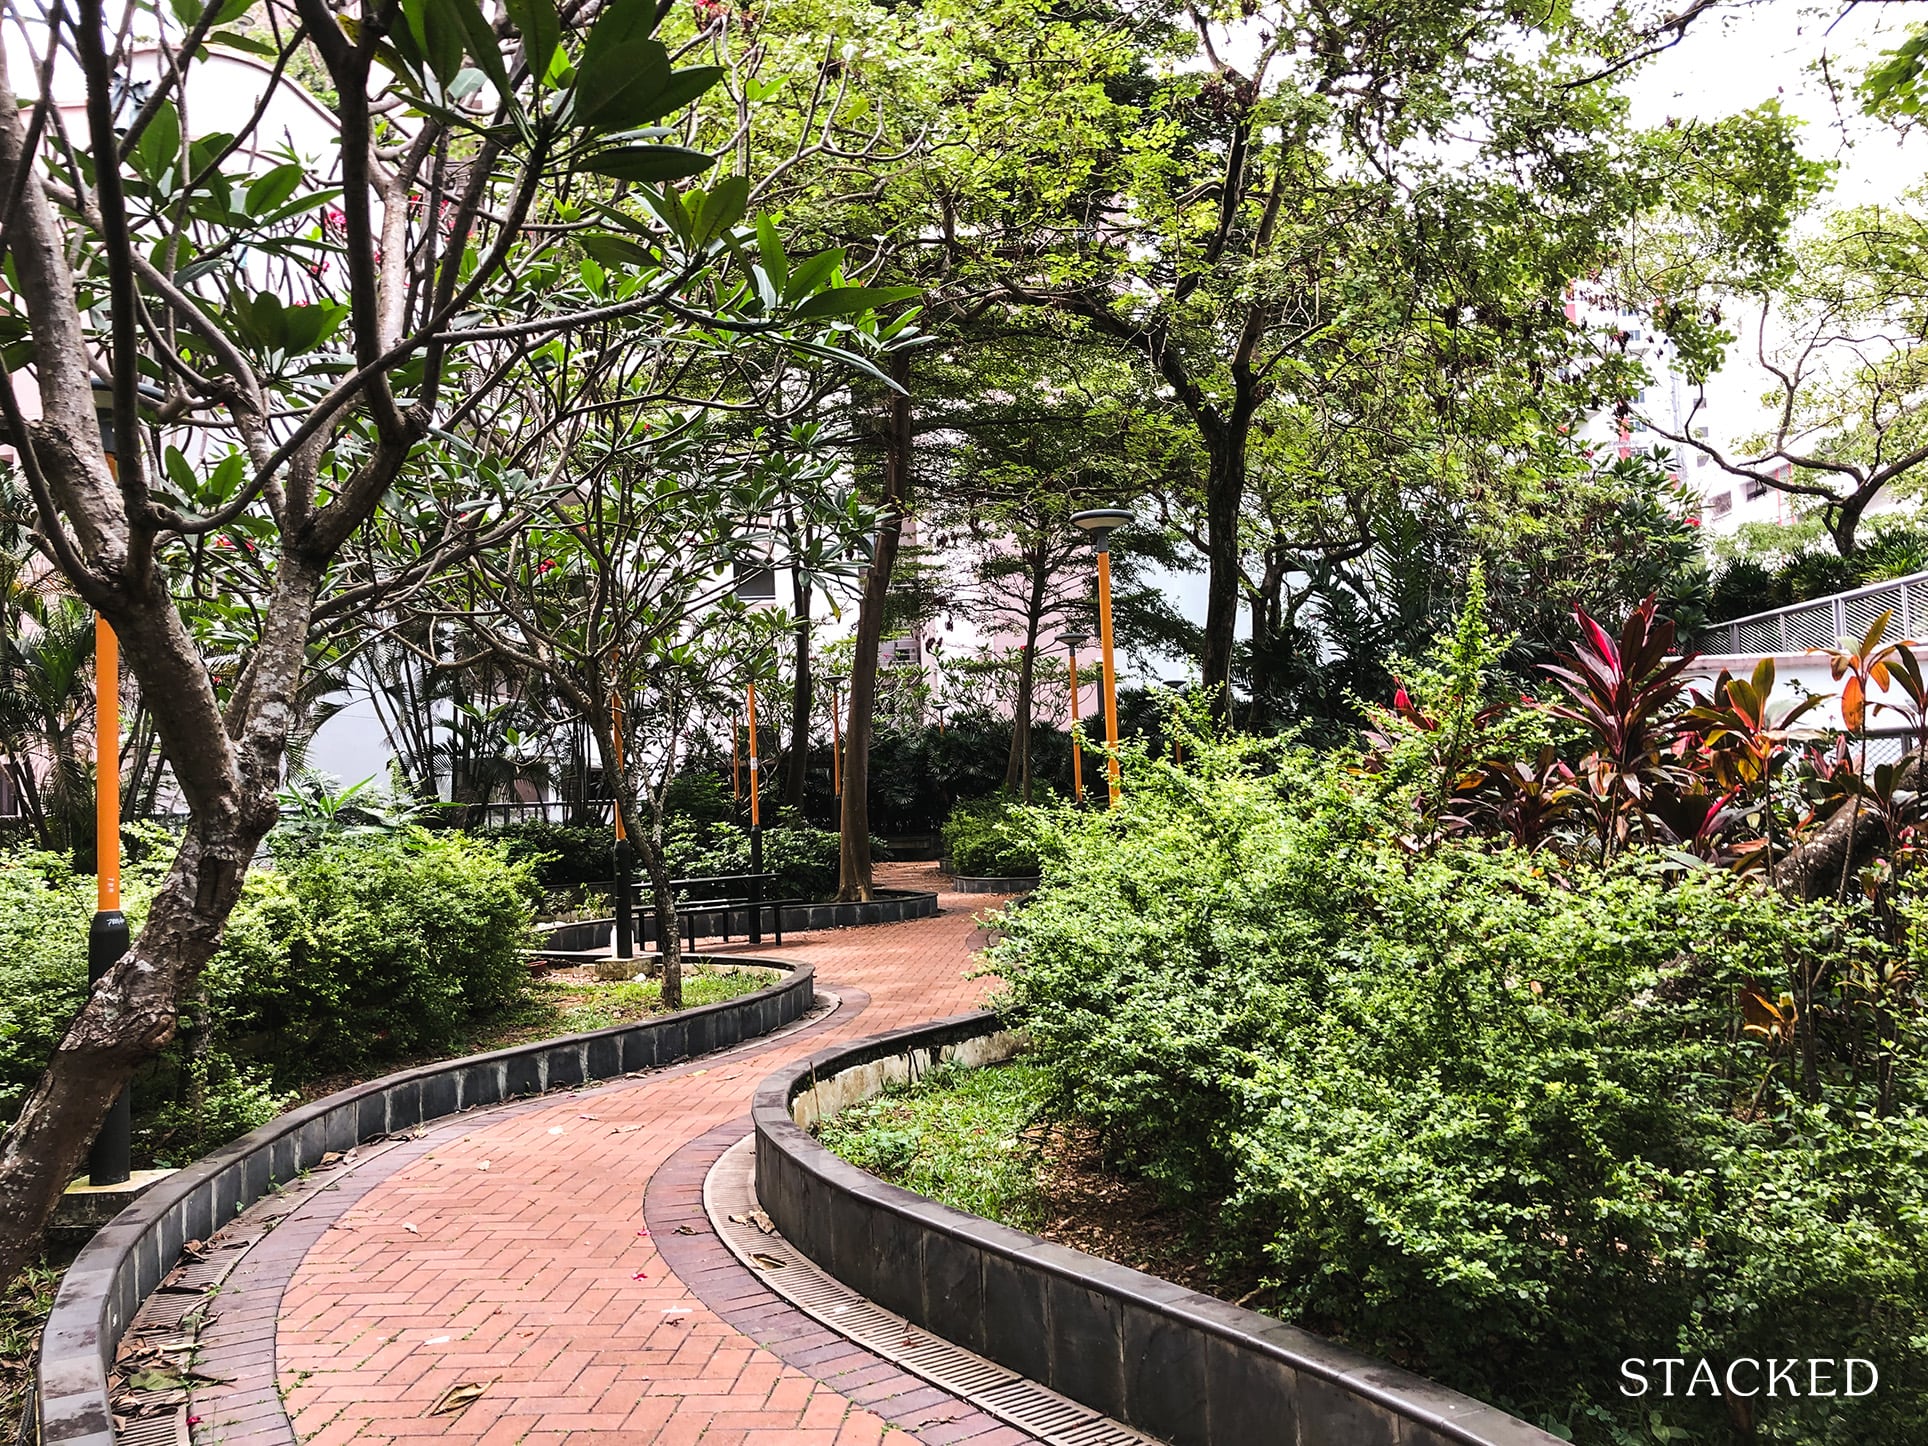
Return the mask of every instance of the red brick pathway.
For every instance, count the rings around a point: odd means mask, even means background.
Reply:
[[[196,1441],[248,1446],[298,1439],[321,1446],[428,1438],[493,1446],[764,1446],[878,1442],[890,1430],[933,1445],[1013,1446],[1028,1439],[827,1332],[779,1301],[733,1262],[702,1221],[698,1191],[710,1161],[744,1132],[753,1088],[782,1062],[832,1043],[959,1012],[981,1002],[987,981],[967,977],[980,936],[973,916],[1002,900],[946,894],[936,919],[795,936],[781,953],[816,963],[819,987],[848,1001],[822,1024],[668,1071],[454,1119],[311,1194],[267,1241],[276,1247],[222,1293],[219,1312],[236,1320],[233,1361],[256,1368],[252,1384],[213,1352],[207,1370],[236,1378],[236,1387],[197,1402]],[[458,1414],[431,1414],[443,1394],[462,1383],[482,1383],[483,1393]],[[273,1360],[286,1418],[271,1408],[261,1336],[273,1319]],[[934,887],[934,867],[900,865],[888,881]]]

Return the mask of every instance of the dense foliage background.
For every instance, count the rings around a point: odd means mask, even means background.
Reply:
[[[1603,767],[1586,728],[1546,707],[1479,708],[1444,681],[1487,644],[1463,627],[1368,748],[1319,753],[1292,742],[1216,741],[1200,728],[1184,768],[1133,755],[1116,812],[1038,811],[1045,883],[1031,902],[1008,911],[990,961],[1010,986],[1001,1009],[1029,1034],[1052,1114],[1094,1126],[1118,1170],[1145,1176],[1211,1226],[1199,1241],[1231,1278],[1263,1280],[1259,1304],[1588,1441],[1905,1443],[1928,1433],[1928,1118],[1915,969],[1928,909],[1910,874],[1911,836],[1814,902],[1776,887],[1753,851],[1623,822],[1642,810]],[[1880,1365],[1881,1389],[1863,1400],[1626,1400],[1619,1362],[1631,1357],[1865,1356]],[[1542,755],[1549,816],[1523,835],[1502,757],[1533,759],[1542,742],[1578,763],[1564,786]],[[1654,758],[1718,753],[1705,720],[1675,701],[1658,710]],[[1828,814],[1783,790],[1779,805],[1815,823]],[[1687,768],[1666,784],[1691,796]]]

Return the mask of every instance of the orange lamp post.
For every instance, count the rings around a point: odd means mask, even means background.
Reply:
[[[627,834],[621,799],[620,783],[612,786],[612,811],[614,819],[614,893],[615,927],[614,958],[628,959],[634,956],[633,852]],[[625,715],[620,695],[612,691],[611,702],[614,765],[619,780],[624,768],[624,741]]]
[[[760,829],[760,794],[756,689],[754,678],[747,683],[747,713],[748,765],[750,785],[750,809],[753,838]]]
[[[1059,635],[1059,642],[1067,648],[1069,669],[1069,697],[1068,726],[1072,740],[1072,779],[1074,802],[1083,803],[1082,749],[1077,740],[1077,731],[1080,721],[1080,695],[1077,656],[1077,649],[1088,640],[1087,635],[1068,631]]]
[[[834,674],[825,678],[831,690],[833,734],[832,763],[833,787],[833,797],[840,800],[842,796],[840,691],[845,679],[843,675]]]
[[[1103,671],[1102,686],[1108,755],[1109,805],[1116,808],[1120,796],[1120,776],[1111,600],[1109,540],[1111,533],[1132,521],[1132,514],[1122,509],[1093,509],[1074,514],[1069,520],[1089,534],[1096,552],[1100,637]]]
[[[750,872],[752,876],[749,895],[749,942],[754,946],[762,944],[761,916],[763,861],[763,843],[760,810],[760,769],[758,745],[756,683],[753,675],[747,682],[747,724],[751,827],[750,832]]]
[[[118,639],[107,619],[95,614],[96,718],[95,722],[97,909],[90,923],[88,949],[90,985],[105,976],[127,952],[131,944],[130,930],[121,908],[120,869],[119,692]],[[90,1151],[89,1181],[94,1187],[123,1183],[131,1178],[131,1095],[124,1089],[110,1108]],[[97,388],[96,405],[108,470],[117,478],[116,442],[109,396]]]

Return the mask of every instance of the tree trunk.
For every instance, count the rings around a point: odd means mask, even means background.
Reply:
[[[795,664],[792,693],[792,733],[784,791],[784,804],[801,815],[805,804],[806,784],[810,758],[810,727],[813,708],[813,681],[811,671],[811,585],[793,568],[793,604],[796,620],[794,640]]]
[[[1799,899],[1810,902],[1835,893],[1845,872],[1871,854],[1883,842],[1884,830],[1878,816],[1866,810],[1844,805],[1808,839],[1790,851],[1772,870],[1774,886]],[[1897,791],[1913,790],[1920,771],[1920,759],[1911,761],[1896,784]]]
[[[885,604],[898,549],[909,490],[913,434],[909,389],[910,371],[908,354],[900,351],[892,355],[891,376],[899,389],[889,394],[882,440],[882,521],[870,567],[865,577],[850,681],[849,708],[845,731],[844,787],[840,833],[839,901],[868,901],[874,896],[873,863],[870,847],[867,774]]]
[[[1879,488],[1862,488],[1843,501],[1830,504],[1824,509],[1825,526],[1841,557],[1850,558],[1858,552],[1857,532],[1861,519],[1878,494]]]
[[[1035,655],[1048,582],[1049,566],[1046,547],[1041,543],[1031,555],[1032,583],[1027,603],[1026,632],[1020,666],[1018,690],[1013,714],[1012,735],[1004,787],[1019,792],[1026,803],[1032,802],[1032,787],[1030,751],[1035,685]]]
[[[1214,719],[1228,718],[1231,702],[1231,673],[1241,593],[1239,558],[1239,523],[1245,484],[1247,427],[1234,420],[1208,440],[1211,450],[1206,506],[1208,585],[1201,664],[1201,682],[1209,698]]]
[[[661,998],[664,1009],[674,1010],[683,1008],[682,943],[674,895],[662,843],[662,820],[659,812],[652,828],[642,836],[637,852],[650,882],[654,921],[662,966]]]
[[[0,1150],[0,1278],[12,1280],[33,1257],[53,1207],[77,1172],[104,1117],[138,1068],[170,1041],[176,1025],[179,999],[189,996],[239,896],[247,865],[274,820],[273,794],[257,787],[251,800],[232,799],[226,816],[196,816],[131,951],[94,986],[83,1009],[55,1051]]]
[[[1248,600],[1251,608],[1249,681],[1251,690],[1250,722],[1255,731],[1270,722],[1275,714],[1273,693],[1278,681],[1279,671],[1276,666],[1276,651],[1281,631],[1283,609],[1282,596],[1287,569],[1283,553],[1276,547],[1267,550],[1264,569],[1257,589]]]
[[[12,755],[10,750],[10,766],[23,803],[35,831],[38,846],[43,849],[51,849],[53,845],[45,812],[39,795],[38,782],[30,759],[22,760]]]

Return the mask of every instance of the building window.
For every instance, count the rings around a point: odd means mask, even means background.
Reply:
[[[1743,483],[1743,493],[1745,498],[1751,501],[1764,496],[1769,489],[1767,484],[1763,481],[1753,477],[1746,477]]]
[[[1709,459],[1705,453],[1697,453],[1695,459],[1695,464],[1698,468],[1708,465]]]
[[[1733,497],[1731,491],[1725,491],[1708,497],[1706,503],[1706,515],[1712,519],[1719,519],[1729,514],[1733,507]]]

